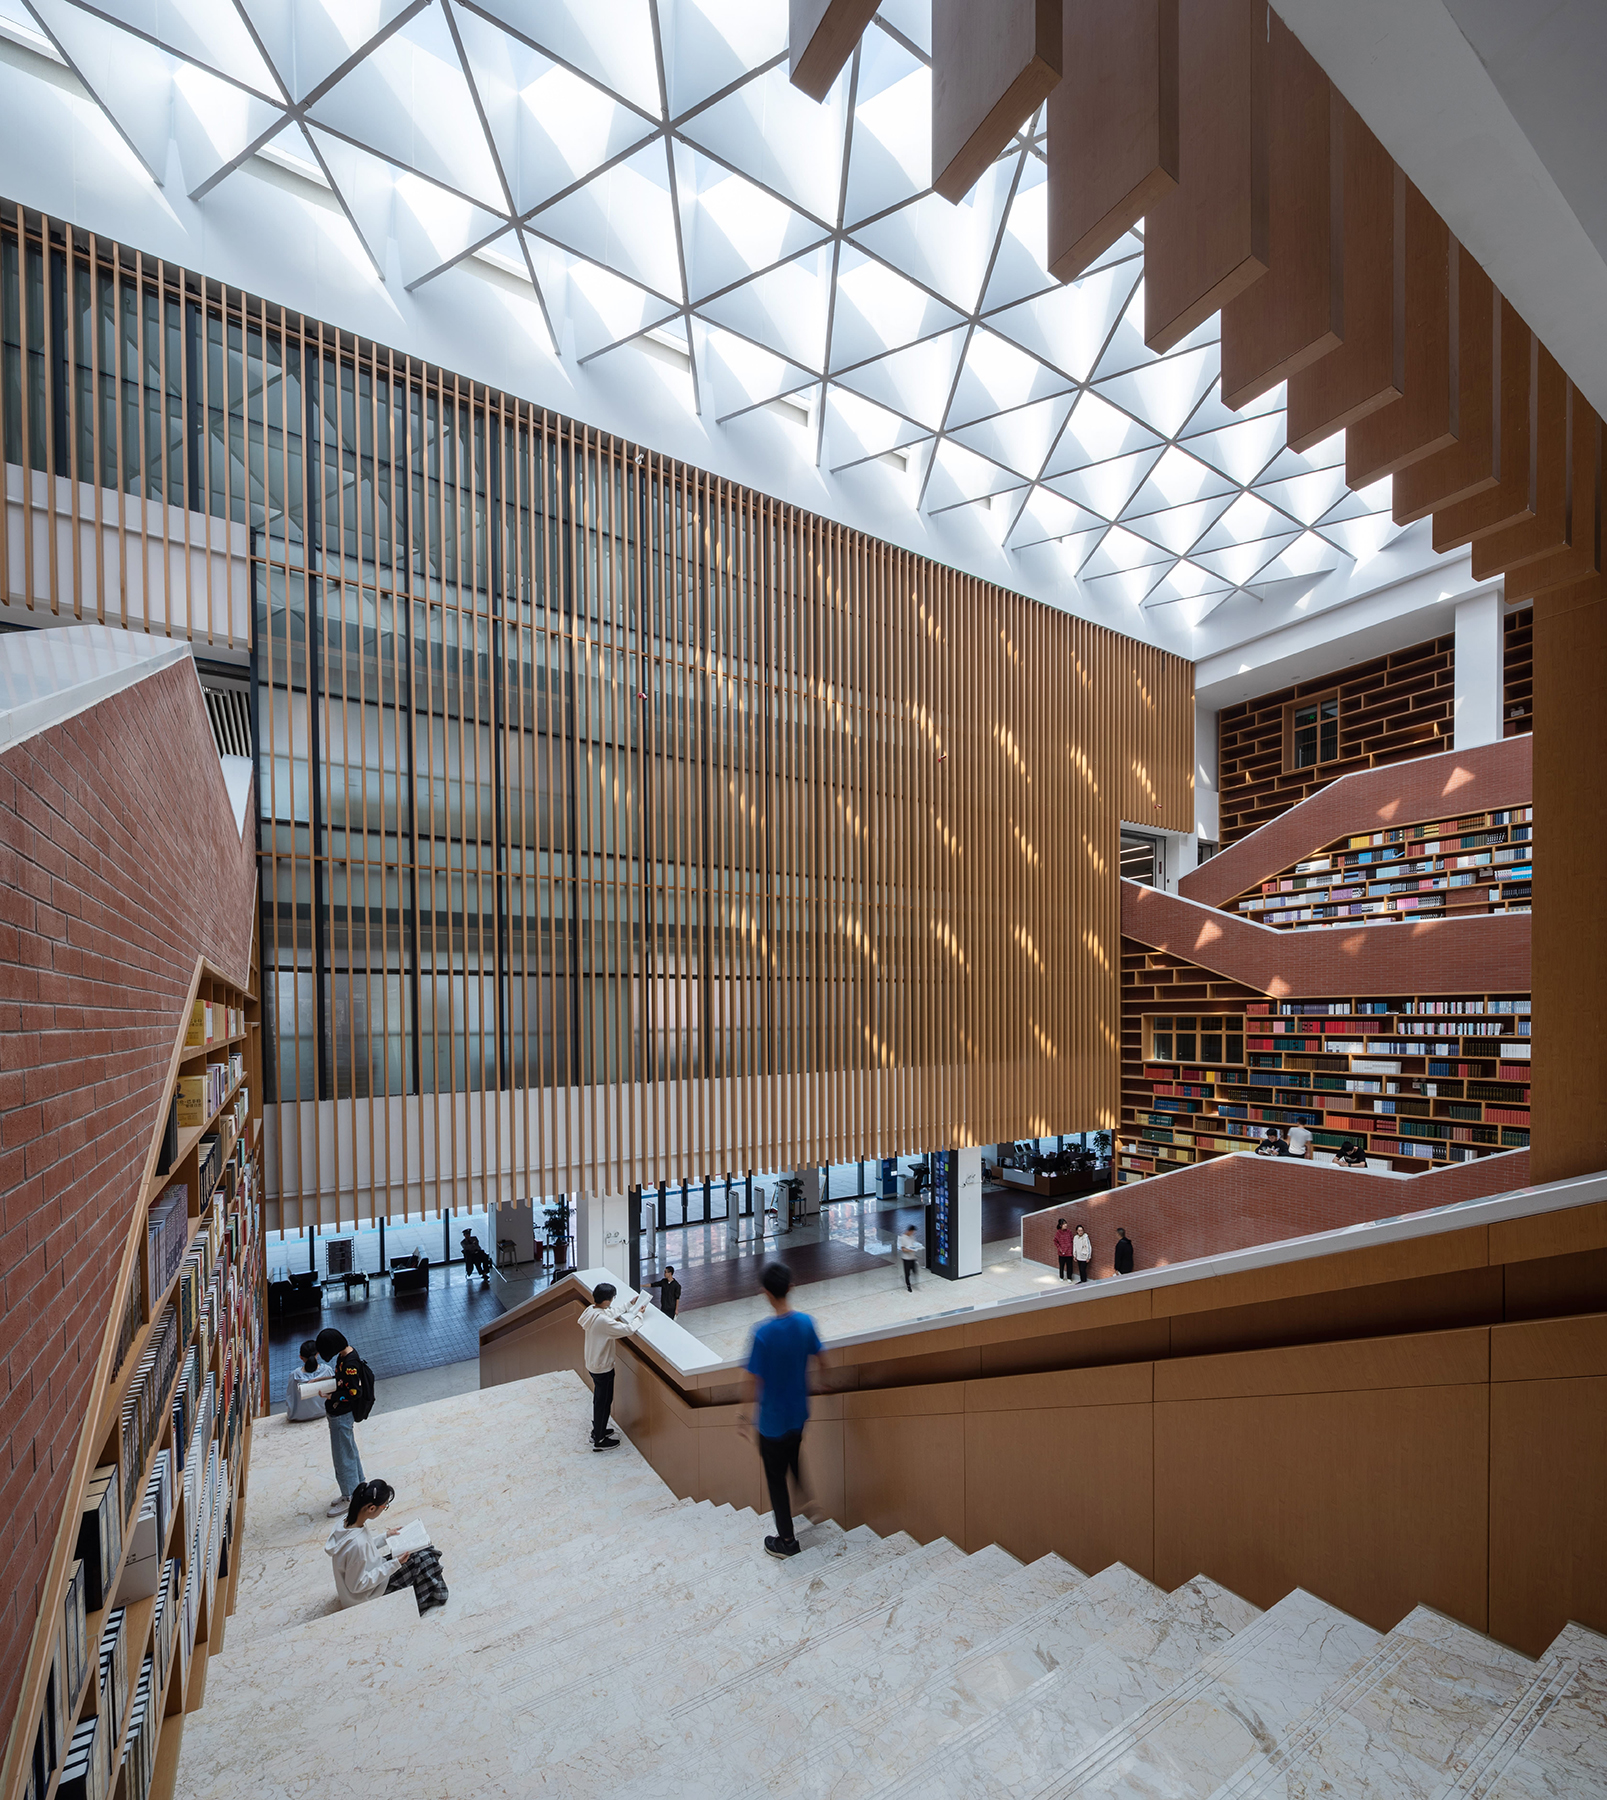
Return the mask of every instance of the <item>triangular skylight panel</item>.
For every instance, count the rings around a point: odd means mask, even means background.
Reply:
[[[951,435],[970,448],[1015,470],[1040,469],[1051,452],[1076,396],[1067,392],[951,430]]]
[[[283,120],[283,110],[226,82],[193,64],[182,64],[175,70],[171,86],[173,136],[178,146],[186,191],[194,191],[228,164],[237,162],[250,145],[257,144]],[[299,133],[292,126],[284,142],[296,139],[295,149],[314,168],[316,181],[323,178]]]
[[[786,354],[818,371],[824,354],[826,320],[830,296],[830,251],[819,247],[790,262],[745,281],[722,294],[697,300],[699,315]]]
[[[1311,525],[1324,516],[1346,491],[1342,468],[1322,469],[1276,481],[1259,480],[1254,491],[1304,524]]]
[[[1217,496],[1234,497],[1239,490],[1237,485],[1175,443],[1167,448],[1142,488],[1134,496],[1125,512],[1128,516],[1172,509]]]
[[[576,191],[539,212],[531,222],[537,231],[679,304],[684,302],[676,226],[663,141],[653,141]]]
[[[1152,424],[1161,435],[1171,437],[1183,427],[1218,374],[1217,352],[1205,347],[1145,364],[1112,378],[1096,381],[1097,390],[1108,400]]]
[[[413,0],[371,0],[361,5],[340,5],[331,0],[231,0],[248,19],[280,81],[293,101],[303,100],[336,71],[400,21],[404,31],[416,9]],[[220,0],[206,0],[206,4],[224,9]]]
[[[1232,503],[1233,491],[1193,503],[1169,506],[1160,510],[1138,513],[1133,503],[1123,512],[1122,521],[1125,527],[1179,555],[1188,553],[1213,526]]]
[[[845,371],[902,346],[949,331],[961,321],[957,313],[884,263],[866,257],[845,244],[838,264],[837,293],[832,343],[832,372]]]
[[[1212,550],[1196,549],[1192,554],[1192,561],[1236,586],[1244,585],[1294,540],[1298,534],[1291,533],[1276,537],[1259,539]]]
[[[788,9],[772,0],[680,0],[677,5],[660,7],[670,115],[681,116],[788,49]]]
[[[64,0],[31,0],[32,10],[45,30],[61,47],[117,129],[154,177],[161,180],[166,168],[173,58],[169,53],[127,33],[111,29]]]
[[[506,201],[490,147],[444,16],[431,9],[410,20],[408,30],[395,32],[376,46],[309,109],[309,119],[347,138],[370,145],[399,164],[486,207],[503,207]]]
[[[1140,278],[1141,264],[1135,259],[1104,268],[1066,286],[1053,285],[1034,298],[988,315],[988,326],[1077,381],[1087,380]]]
[[[100,11],[148,35],[156,36],[177,55],[208,70],[227,81],[253,90],[262,98],[283,101],[283,90],[235,6],[214,4],[214,0],[101,0]]]
[[[1160,453],[1158,449],[1147,449],[1128,455],[1089,464],[1081,468],[1054,476],[1048,483],[1056,490],[1099,516],[1113,520],[1118,517],[1131,497],[1152,469]]]
[[[564,62],[592,81],[615,92],[633,106],[654,117],[662,116],[650,0],[611,0],[604,6],[585,0],[474,0],[474,7],[530,39],[559,62]]]
[[[1187,432],[1183,440],[1190,452],[1241,484],[1247,484],[1257,477],[1283,442],[1283,415],[1274,414],[1202,433]]]
[[[825,225],[835,225],[839,200],[844,110],[832,100],[820,106],[791,86],[784,64],[765,72],[685,121],[681,134],[727,167],[736,170]]]
[[[1162,443],[1155,433],[1087,389],[1080,396],[1045,473],[1056,475],[1151,447],[1158,453]],[[1156,459],[1152,456],[1143,473],[1148,474]]]
[[[688,282],[693,299],[724,290],[762,270],[789,259],[822,239],[820,226],[772,194],[719,165],[711,165],[688,145],[678,145],[675,149]]]
[[[950,424],[956,426],[1068,391],[1065,379],[1005,339],[979,326],[972,334],[950,412]]]

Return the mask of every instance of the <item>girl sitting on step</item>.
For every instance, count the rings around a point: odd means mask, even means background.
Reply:
[[[414,1590],[419,1616],[446,1603],[448,1596],[439,1554],[433,1546],[396,1556],[371,1533],[369,1526],[385,1512],[394,1497],[394,1489],[382,1479],[360,1482],[351,1496],[345,1524],[332,1530],[325,1547],[333,1562],[335,1583],[340,1606],[346,1608],[408,1586]],[[386,1537],[396,1535],[396,1527]]]

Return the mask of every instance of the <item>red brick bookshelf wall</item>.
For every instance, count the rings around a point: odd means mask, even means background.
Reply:
[[[245,985],[249,975],[256,875],[254,833],[236,827],[194,669],[181,662],[0,754],[0,1359],[0,1517],[7,1522],[0,1562],[0,1722],[11,1719],[124,1248],[197,955]]]
[[[1451,748],[1454,693],[1454,636],[1448,635],[1391,653],[1369,663],[1223,708],[1219,714],[1220,843],[1227,846],[1343,775]],[[1290,702],[1336,690],[1339,696],[1339,758],[1317,767],[1284,772],[1285,710]]]

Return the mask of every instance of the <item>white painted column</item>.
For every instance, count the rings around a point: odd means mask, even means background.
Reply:
[[[961,1277],[980,1274],[982,1267],[982,1183],[980,1146],[961,1148],[955,1153],[957,1189],[956,1217],[957,1221],[956,1258],[957,1273]]]
[[[1212,844],[1220,841],[1218,712],[1196,704],[1194,717],[1195,737],[1195,837]]]
[[[1498,590],[1490,590],[1457,603],[1455,613],[1453,747],[1459,751],[1499,741],[1503,734],[1503,598]]]
[[[574,1198],[575,1261],[579,1269],[607,1267],[622,1287],[629,1284],[629,1203],[625,1194],[582,1194]]]

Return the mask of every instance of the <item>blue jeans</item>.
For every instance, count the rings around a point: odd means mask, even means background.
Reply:
[[[341,1495],[347,1499],[364,1480],[364,1474],[355,1439],[355,1420],[350,1413],[328,1416],[331,1450],[334,1469]]]

